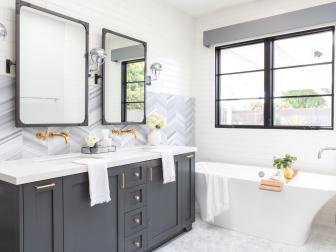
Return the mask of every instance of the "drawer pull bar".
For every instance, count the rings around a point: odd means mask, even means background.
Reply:
[[[153,168],[150,168],[150,182],[154,181],[153,180]]]
[[[135,247],[139,248],[141,245],[140,241],[134,241],[133,244]]]
[[[188,159],[190,159],[194,157],[194,155],[189,155],[185,157]]]
[[[126,174],[122,173],[121,178],[121,189],[124,189],[125,187],[125,175]]]
[[[140,177],[140,173],[139,172],[135,172],[132,174],[136,177]]]
[[[35,189],[38,190],[49,188],[55,187],[56,184],[54,183],[50,183],[52,184],[48,184],[39,186],[35,186]]]
[[[134,198],[136,201],[140,201],[140,196],[139,195],[135,195]]]
[[[134,218],[133,221],[134,223],[139,224],[140,224],[140,218]]]

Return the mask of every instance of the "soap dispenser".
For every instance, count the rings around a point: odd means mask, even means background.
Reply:
[[[107,129],[102,129],[101,132],[102,138],[100,143],[101,147],[107,148],[112,145],[112,140],[113,139],[109,138],[109,133],[111,132]]]

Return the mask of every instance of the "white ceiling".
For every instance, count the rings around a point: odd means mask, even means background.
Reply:
[[[196,17],[204,15],[208,13],[216,11],[222,9],[250,2],[257,1],[255,0],[164,0],[164,1],[178,9],[192,16]]]

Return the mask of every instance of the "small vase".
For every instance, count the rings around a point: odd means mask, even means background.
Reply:
[[[288,179],[292,179],[294,176],[294,170],[292,168],[288,167],[287,167],[283,169],[283,173],[285,178]]]
[[[148,143],[151,145],[156,146],[160,145],[161,141],[161,133],[159,129],[153,129],[148,135]]]

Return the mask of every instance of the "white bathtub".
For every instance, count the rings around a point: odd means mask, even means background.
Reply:
[[[305,172],[300,171],[296,177],[289,183],[284,186],[282,192],[271,192],[258,189],[258,184],[260,180],[258,176],[258,171],[264,171],[267,177],[272,175],[277,171],[275,169],[229,164],[223,163],[203,162],[196,164],[196,178],[197,202],[200,209],[205,208],[206,196],[206,187],[204,174],[209,173],[228,178],[229,198],[229,209],[214,218],[214,224],[229,229],[264,238],[289,244],[298,245],[304,244],[310,233],[312,223],[315,216],[324,204],[336,194],[336,176],[323,175]]]

